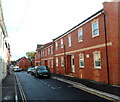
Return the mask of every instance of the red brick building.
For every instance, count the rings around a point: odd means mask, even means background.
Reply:
[[[37,48],[35,58],[35,66],[42,65],[48,66],[48,67],[51,71],[53,74],[53,42],[50,42],[46,44],[39,48]]]
[[[53,42],[39,50],[40,54],[39,58],[41,63],[39,64],[41,65],[45,65],[49,66],[53,73],[68,75],[84,79],[87,79],[106,83],[120,85],[120,53],[119,55],[120,47],[120,1],[118,0],[119,1],[107,2],[103,3],[103,9],[94,14],[66,32],[53,40]],[[50,50],[51,51],[53,52],[51,54]]]
[[[17,61],[17,65],[20,67],[18,68],[25,69],[27,70],[30,66],[31,67],[30,61],[25,57],[21,58],[21,59],[18,63]]]

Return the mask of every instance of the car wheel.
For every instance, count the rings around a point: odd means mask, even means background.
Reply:
[[[49,78],[52,76],[48,75],[48,79]]]
[[[38,74],[36,74],[35,77],[38,78]]]

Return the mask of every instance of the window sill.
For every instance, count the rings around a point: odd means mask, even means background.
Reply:
[[[80,69],[84,69],[84,67],[79,67]]]
[[[94,67],[94,69],[101,69],[101,67]]]
[[[67,46],[70,47],[72,46]]]
[[[84,41],[82,40],[81,40],[77,42],[79,42],[80,43]]]
[[[99,36],[99,34],[95,35],[92,35],[92,38],[95,38]]]

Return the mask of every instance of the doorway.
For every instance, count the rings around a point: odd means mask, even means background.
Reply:
[[[75,69],[74,60],[74,55],[71,55],[71,69],[72,73],[75,73]]]

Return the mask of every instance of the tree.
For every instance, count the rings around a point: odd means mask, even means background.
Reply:
[[[32,66],[32,62],[35,58],[35,52],[31,51],[32,52],[27,52],[26,55],[30,61]]]

